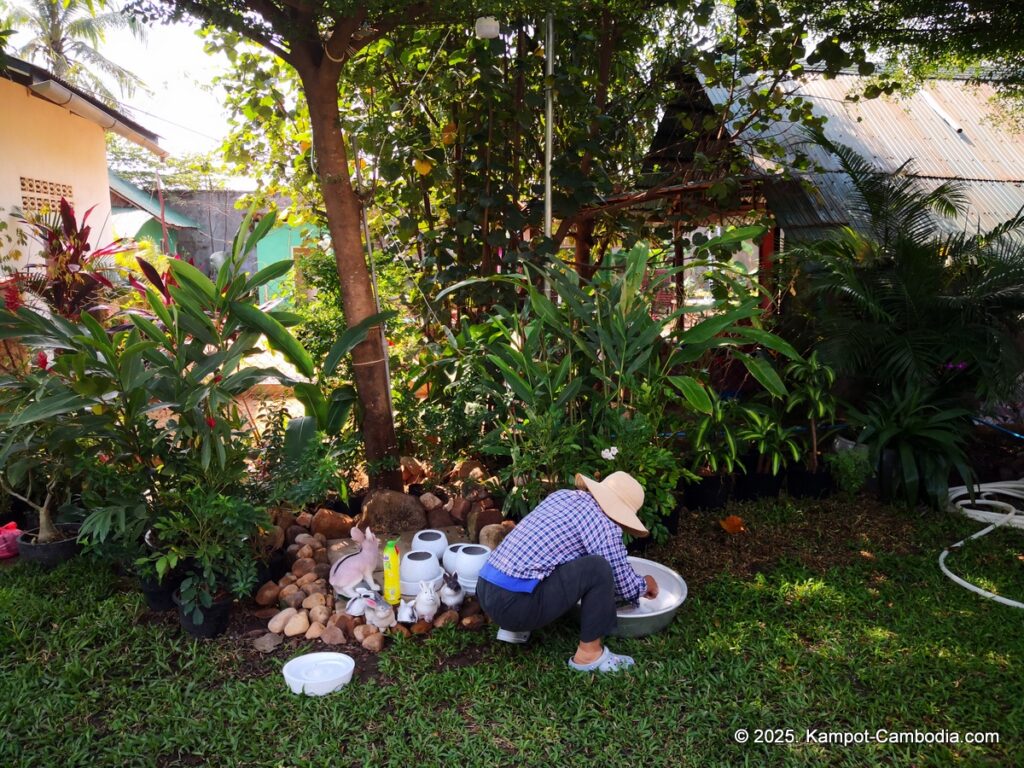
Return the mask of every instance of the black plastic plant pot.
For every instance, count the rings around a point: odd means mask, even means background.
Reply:
[[[79,553],[81,546],[77,538],[79,526],[70,524],[61,524],[56,526],[67,538],[56,542],[46,543],[39,543],[35,541],[38,532],[38,528],[23,533],[18,539],[18,549],[21,560],[25,562],[34,562],[47,569],[51,569],[73,558]]]
[[[230,596],[215,600],[210,607],[202,609],[203,619],[201,624],[195,623],[192,618],[192,612],[186,612],[181,604],[179,592],[174,592],[173,597],[173,603],[178,606],[179,621],[183,629],[189,636],[202,639],[207,639],[219,636],[226,631],[230,618],[230,613],[233,600]]]
[[[793,498],[805,498],[822,499],[833,495],[835,489],[833,477],[827,469],[822,468],[815,472],[811,472],[804,468],[796,468],[789,470],[787,477],[787,494]]]
[[[289,570],[286,552],[283,550],[275,550],[269,554],[267,561],[257,561],[257,577],[255,586],[253,588],[253,596],[262,585],[269,581],[279,581]]]
[[[720,475],[711,475],[701,478],[699,482],[686,486],[684,492],[684,503],[687,508],[708,510],[723,508],[728,500],[730,489],[729,479]]]
[[[139,585],[150,610],[156,612],[164,612],[174,609],[176,605],[173,598],[174,594],[180,586],[182,579],[182,574],[176,570],[167,574],[162,582],[154,578],[139,577]]]
[[[739,475],[734,490],[734,498],[741,501],[747,501],[765,498],[778,498],[784,479],[783,475],[772,475],[768,473],[751,473]]]

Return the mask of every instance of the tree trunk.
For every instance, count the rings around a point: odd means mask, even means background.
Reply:
[[[321,184],[329,231],[334,249],[346,322],[351,326],[378,312],[360,231],[361,200],[351,186],[345,142],[340,126],[338,103],[338,76],[333,67],[321,66],[310,72],[300,72],[310,113],[312,137],[318,163],[317,171]],[[402,476],[389,394],[389,388],[382,335],[372,328],[365,340],[352,351],[352,367],[362,412],[362,433],[372,486],[402,490]]]

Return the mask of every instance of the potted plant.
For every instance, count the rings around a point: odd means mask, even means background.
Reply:
[[[181,563],[188,563],[175,600],[179,607],[179,617],[184,631],[195,637],[213,637],[223,633],[227,627],[233,598],[249,596],[257,580],[257,564],[252,542],[259,535],[261,528],[269,528],[271,524],[268,514],[242,499],[200,487],[192,487],[166,501],[170,504],[153,524],[156,540],[156,550],[142,561],[141,565],[152,564],[159,578],[164,578]]]
[[[786,368],[789,391],[785,409],[787,413],[795,412],[802,416],[806,424],[806,431],[801,434],[803,446],[804,467],[790,469],[787,477],[789,494],[794,497],[824,497],[832,491],[832,479],[827,468],[821,461],[821,445],[828,430],[822,426],[834,420],[836,411],[836,400],[832,392],[836,379],[835,370],[820,362],[816,351],[803,360],[794,360]]]
[[[87,449],[87,440],[80,413],[72,410],[63,413],[59,423],[54,417],[60,403],[79,410],[84,406],[59,378],[48,375],[48,360],[42,357],[37,369],[19,377],[4,377],[0,384],[0,485],[6,495],[23,503],[38,517],[38,527],[24,532],[19,538],[19,552],[23,560],[37,562],[49,568],[73,557],[79,550],[77,525],[56,523],[60,510],[69,505],[75,490],[76,458]]]
[[[753,472],[744,475],[739,481],[736,493],[738,499],[774,498],[778,496],[784,478],[779,474],[788,464],[790,460],[797,461],[801,455],[794,428],[783,426],[776,409],[749,407],[743,409],[746,422],[739,431],[740,438],[750,446],[756,459]]]
[[[850,408],[849,423],[861,429],[859,442],[868,446],[870,459],[878,475],[878,488],[881,501],[901,501],[910,506],[914,506],[922,495],[932,508],[941,509],[947,500],[950,472],[955,468],[968,486],[973,483],[974,474],[967,461],[965,448],[970,426],[970,412],[935,392],[911,386],[900,388],[894,386],[889,397],[874,396],[863,411]]]
[[[710,409],[700,416],[694,428],[691,446],[694,456],[691,465],[692,471],[700,480],[685,487],[684,500],[687,507],[697,509],[715,509],[723,507],[728,499],[735,469],[746,470],[740,458],[737,417],[738,406],[735,400],[724,400],[709,388]]]

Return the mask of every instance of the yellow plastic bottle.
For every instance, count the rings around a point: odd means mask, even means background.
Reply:
[[[386,546],[383,555],[384,587],[384,600],[391,605],[396,605],[400,603],[401,597],[400,574],[400,561],[397,540],[389,540]]]

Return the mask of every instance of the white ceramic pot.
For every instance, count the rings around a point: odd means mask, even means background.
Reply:
[[[438,559],[433,553],[423,550],[413,550],[403,556],[400,563],[400,580],[407,582],[432,581],[441,577],[442,571]]]
[[[468,545],[464,542],[449,545],[444,552],[442,560],[444,570],[450,574],[455,571],[455,558],[457,554],[463,547]]]
[[[432,529],[428,529],[417,532],[413,537],[410,550],[413,551],[419,550],[432,552],[440,562],[448,546],[447,538],[443,531]]]
[[[407,598],[414,597],[420,593],[421,589],[421,585],[419,581],[410,581],[400,580],[400,586],[401,596]],[[443,586],[443,577],[439,576],[431,582],[436,592]]]
[[[454,557],[454,569],[458,574],[461,584],[463,580],[475,584],[480,571],[490,554],[490,548],[479,544],[466,544]]]
[[[299,656],[286,663],[282,669],[284,679],[293,693],[315,696],[324,696],[346,685],[352,678],[355,666],[354,659],[346,654],[330,652],[319,652]]]

